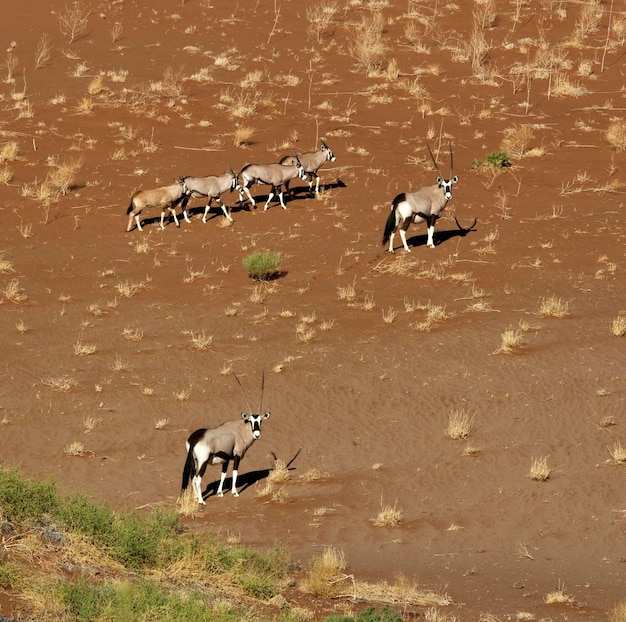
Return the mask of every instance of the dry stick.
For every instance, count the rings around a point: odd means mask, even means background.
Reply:
[[[268,45],[275,31],[280,14],[280,7],[277,7],[277,0],[274,0],[274,7],[275,17],[274,21],[273,26],[268,37],[267,41]]]
[[[605,71],[604,70],[604,66],[609,40],[612,21],[613,0],[611,0],[611,4],[609,10],[609,19],[607,27],[607,36],[605,42],[602,58],[601,67],[601,72]]]

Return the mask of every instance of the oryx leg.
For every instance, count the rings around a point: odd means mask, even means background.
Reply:
[[[212,201],[212,197],[209,197],[207,202],[202,220],[203,224],[207,222],[207,216],[210,210],[211,205]],[[219,202],[219,197],[218,200]]]
[[[232,485],[231,492],[233,496],[238,497],[239,495],[236,488],[236,484],[238,473],[238,468],[240,460],[239,456],[235,456],[233,462],[232,481]]]
[[[202,494],[201,481],[206,469],[208,462],[207,460],[201,467],[193,477],[192,480],[192,487],[196,494],[199,503],[205,506],[205,502]]]
[[[183,216],[186,222],[190,224],[191,222],[189,218],[188,219],[187,207],[189,200],[191,197],[190,193],[189,195],[184,196],[181,203],[182,213]]]
[[[256,203],[250,192],[249,188],[248,187],[244,185],[243,189],[248,197],[253,208],[256,204]],[[240,190],[239,195],[240,193],[240,203],[244,202],[243,201],[243,194]]]
[[[286,206],[284,202],[283,195],[282,187],[278,189],[278,194],[280,203],[283,209],[286,209]]]
[[[229,221],[233,222],[233,220],[223,202],[222,202],[220,197],[216,197],[216,201],[221,208],[225,216]]]
[[[272,189],[269,193],[266,203],[264,207],[264,210],[265,212],[268,208],[270,202],[275,195],[275,192],[273,192],[277,189],[274,187],[272,187]],[[282,203],[282,197],[281,199],[281,205]]]
[[[320,176],[316,174],[315,173],[316,182],[315,190],[315,194],[319,194],[319,193]]]
[[[400,231],[400,235],[404,248],[406,252],[410,252],[411,249],[408,245],[406,238],[407,231],[411,222],[410,218],[404,221],[401,226]]]
[[[223,487],[225,479],[226,479],[228,466],[228,461],[225,461],[222,465],[222,469],[221,473],[219,487],[218,485],[217,495],[221,497],[223,496]]]
[[[434,239],[434,234],[435,224],[438,217],[434,215],[430,215],[426,220],[428,233],[427,243],[427,247],[431,248],[435,248]]]

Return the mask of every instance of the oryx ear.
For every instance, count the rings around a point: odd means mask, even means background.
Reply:
[[[458,176],[454,176],[451,181],[453,182],[451,183],[457,183],[458,181]]]
[[[243,412],[242,411],[241,416],[244,421],[248,421],[249,419],[249,415],[247,413]]]
[[[441,186],[442,178],[438,176],[437,179],[437,183],[440,187]]]
[[[265,412],[263,416],[263,419],[268,419],[270,416],[270,412]]]

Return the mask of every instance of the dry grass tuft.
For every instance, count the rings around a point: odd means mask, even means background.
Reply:
[[[608,613],[608,618],[609,622],[626,622],[626,600],[623,600],[614,606]]]
[[[618,464],[622,464],[626,462],[626,448],[622,447],[621,441],[617,441],[613,446],[608,448],[608,450],[614,463]]]
[[[452,411],[448,416],[448,422],[445,431],[445,437],[453,439],[464,439],[468,437],[474,429],[475,415],[469,413],[463,408]]]
[[[372,523],[376,526],[383,527],[395,527],[401,522],[403,515],[402,510],[397,508],[397,501],[393,506],[389,505],[382,505],[380,510],[376,518],[372,519]]]
[[[277,492],[277,488],[289,481],[290,477],[289,471],[284,461],[279,459],[275,459],[273,467],[270,471],[266,479],[264,486],[258,491],[258,495],[261,496],[275,495]]]
[[[533,458],[530,470],[528,476],[533,480],[541,482],[545,481],[549,478],[552,471],[547,463],[547,457],[543,457],[541,458]]]
[[[195,516],[199,514],[200,508],[192,487],[188,487],[177,500],[177,508],[180,515],[186,517]]]
[[[618,317],[614,318],[611,324],[611,332],[614,336],[619,337],[626,335],[626,316],[620,315]]]
[[[551,317],[562,318],[569,315],[569,304],[561,299],[554,295],[549,296],[551,297],[541,299],[538,314],[545,317]]]
[[[83,456],[87,453],[83,444],[79,441],[75,441],[67,445],[64,449],[64,453],[69,456]]]
[[[611,123],[605,133],[605,137],[611,146],[617,150],[626,150],[626,121],[622,119],[617,119]]]
[[[368,15],[363,15],[360,20],[353,25],[350,35],[351,41],[349,50],[359,68],[363,70],[369,75],[379,75],[384,68],[386,55],[389,49],[383,39],[385,20],[381,12],[373,12]]]
[[[346,564],[344,552],[329,546],[324,551],[321,556],[314,556],[310,562],[310,568],[302,583],[303,590],[323,598],[331,598],[336,597],[345,592],[344,582],[351,577],[345,574]]]
[[[76,380],[67,376],[63,376],[55,378],[46,378],[41,380],[42,384],[49,387],[54,391],[59,392],[68,392],[74,389],[78,384]]]
[[[577,604],[576,600],[571,596],[565,593],[565,586],[559,582],[558,588],[554,591],[547,594],[544,598],[544,602],[547,604],[564,604],[569,605],[576,606]]]
[[[504,137],[501,143],[501,149],[513,157],[522,158],[529,150],[529,145],[534,137],[534,133],[532,129],[529,125],[518,125],[504,130]]]
[[[0,292],[4,295],[4,299],[14,303],[18,303],[26,301],[28,298],[24,291],[20,285],[19,279],[13,279],[2,289],[0,289]]]

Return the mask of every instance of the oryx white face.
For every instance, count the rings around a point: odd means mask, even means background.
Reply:
[[[437,183],[438,187],[442,189],[446,200],[450,200],[452,197],[452,191],[451,189],[453,184],[458,182],[458,178],[459,177],[455,176],[448,180],[443,179],[440,177],[437,178]]]
[[[330,148],[325,144],[322,145],[322,150],[326,155],[327,160],[333,163],[336,159]]]
[[[261,436],[261,423],[263,419],[268,419],[271,413],[267,412],[262,415],[255,414],[249,415],[246,413],[242,413],[242,419],[246,422],[250,424],[253,437],[257,441]]]

